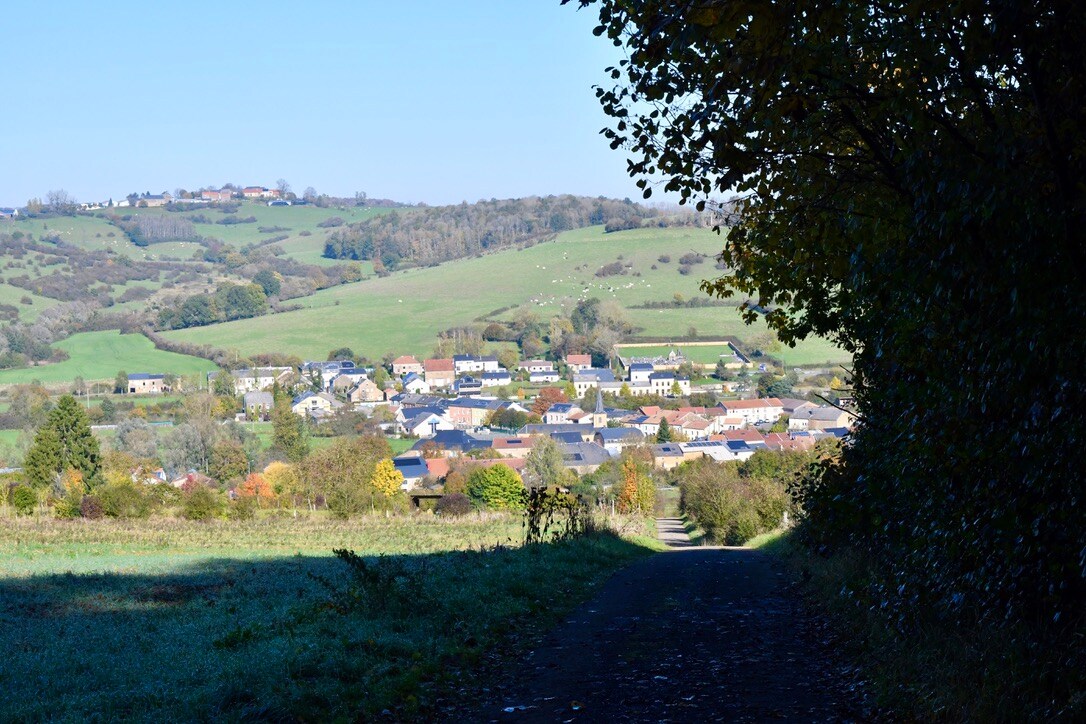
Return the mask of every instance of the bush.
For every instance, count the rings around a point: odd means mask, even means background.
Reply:
[[[79,510],[82,517],[88,519],[99,519],[104,516],[104,512],[102,502],[98,497],[89,495],[84,495],[81,500]]]
[[[735,463],[718,464],[707,461],[698,461],[684,466],[679,471],[682,505],[685,512],[703,528],[712,541],[728,545],[741,545],[757,535],[774,529],[780,525],[789,502],[784,483],[774,478],[742,475],[740,466]]]
[[[255,517],[258,504],[257,500],[255,496],[240,496],[230,502],[228,513],[228,517],[232,520],[250,520]]]
[[[98,491],[97,495],[105,515],[112,518],[145,518],[151,513],[151,501],[137,485],[129,480],[124,482],[109,484],[103,487]]]
[[[513,510],[522,508],[526,489],[519,475],[506,465],[500,463],[487,467],[479,467],[470,474],[467,484],[467,494],[476,503],[494,510]]]
[[[208,520],[222,516],[223,510],[223,504],[219,493],[203,485],[197,485],[184,494],[182,504],[182,516],[189,520]]]
[[[16,513],[20,515],[31,515],[37,502],[37,497],[34,491],[29,485],[23,484],[15,485],[11,490],[10,497],[11,503],[15,509]]]
[[[456,517],[467,515],[475,510],[470,498],[466,495],[462,493],[450,493],[440,498],[436,505],[435,512],[439,515],[443,516]]]

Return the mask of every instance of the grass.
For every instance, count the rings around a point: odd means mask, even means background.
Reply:
[[[521,535],[519,518],[488,516],[447,521],[421,515],[413,518],[370,518],[349,522],[284,518],[204,524],[167,520],[137,522],[17,520],[0,527],[0,643],[6,662],[0,673],[0,718],[7,720],[70,720],[136,718],[152,720],[371,719],[387,708],[392,719],[433,719],[450,692],[477,688],[477,664],[497,651],[516,652],[588,594],[612,570],[652,549],[610,534],[531,548],[507,547]],[[367,575],[351,576],[351,568],[329,555],[332,548],[350,548],[362,555],[389,557],[366,564]]]
[[[659,345],[649,345],[623,346],[618,350],[623,358],[665,356],[673,349],[677,349],[689,361],[700,364],[715,364],[723,356],[729,362],[734,361],[734,355],[731,348],[725,343],[708,346],[693,346],[680,344],[672,345],[663,344]],[[706,342],[712,341],[707,338]]]
[[[170,373],[181,375],[209,372],[217,368],[214,364],[204,359],[156,349],[151,341],[139,334],[123,335],[115,331],[79,333],[57,343],[55,347],[68,353],[70,358],[62,362],[18,369],[0,370],[0,385],[26,383],[37,380],[44,384],[65,383],[80,377],[87,381],[113,379],[120,369],[130,373],[139,372]]]
[[[329,350],[342,345],[371,358],[379,358],[387,352],[429,354],[441,330],[470,323],[499,309],[527,305],[543,319],[571,309],[578,300],[592,296],[628,307],[650,301],[671,300],[676,292],[688,298],[698,295],[699,279],[717,274],[711,263],[698,264],[691,275],[678,274],[677,257],[690,251],[713,255],[720,246],[720,238],[706,229],[644,229],[605,234],[601,226],[561,233],[556,239],[521,250],[509,250],[423,269],[413,269],[326,290],[296,302],[306,307],[298,311],[167,333],[172,338],[236,350],[244,356],[272,349],[309,358],[326,355]],[[730,307],[691,309],[628,309],[629,319],[652,336],[683,335],[693,323],[706,338],[735,334],[741,337],[753,333]],[[619,260],[633,265],[626,276],[595,277],[595,273],[602,265]],[[665,253],[673,258],[667,265],[656,258]]]

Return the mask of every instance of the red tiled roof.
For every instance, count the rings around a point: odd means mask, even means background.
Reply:
[[[412,356],[408,355],[400,356],[393,360],[393,365],[414,364],[419,364],[418,360]]]
[[[779,399],[773,398],[764,398],[766,399],[744,400],[727,400],[720,403],[721,406],[726,409],[751,409],[769,407],[783,407]]]
[[[566,364],[582,364],[591,365],[591,355],[585,354],[571,354],[566,356]]]
[[[426,372],[437,372],[441,371],[454,372],[454,364],[452,359],[438,358],[433,359],[428,359],[423,362],[423,367]]]

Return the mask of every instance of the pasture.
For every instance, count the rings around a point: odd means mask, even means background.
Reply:
[[[619,347],[619,352],[623,358],[646,357],[651,358],[665,356],[674,348],[688,360],[697,364],[715,365],[722,356],[729,362],[734,361],[734,353],[726,343],[690,345],[681,343],[673,345],[669,344],[624,346]]]
[[[514,652],[591,592],[594,585],[617,567],[652,550],[640,541],[607,535],[520,549],[520,518],[487,515],[448,520],[423,515],[406,518],[366,518],[348,523],[312,518],[269,517],[248,522],[6,520],[0,530],[0,645],[6,656],[0,675],[0,720],[234,720],[259,719],[324,720],[372,719],[387,709],[393,719],[433,718],[453,690],[476,688],[475,665],[492,651]],[[369,557],[369,575],[351,576],[352,568],[330,555],[333,548],[347,548]]]
[[[411,269],[326,290],[298,301],[303,310],[167,333],[170,338],[235,350],[242,356],[271,350],[296,354],[305,358],[322,358],[329,350],[342,345],[376,360],[387,352],[429,355],[440,330],[466,325],[497,310],[527,305],[544,319],[572,308],[579,300],[591,297],[614,301],[627,308],[629,320],[646,336],[683,336],[692,325],[707,339],[733,335],[743,338],[761,329],[746,326],[732,307],[635,309],[629,307],[655,301],[670,301],[679,293],[685,300],[700,295],[699,280],[718,275],[713,259],[722,241],[706,229],[642,229],[605,234],[601,226],[561,233],[556,239],[523,249],[512,249],[423,269]],[[679,256],[691,252],[710,256],[685,276],[679,272]],[[630,265],[625,274],[597,277],[598,269],[615,261]]]
[[[139,334],[123,335],[116,331],[104,331],[77,334],[59,342],[54,346],[67,352],[71,357],[62,362],[15,369],[0,370],[0,385],[27,383],[37,380],[45,384],[67,383],[81,376],[85,381],[113,379],[118,371],[135,372],[172,373],[178,375],[200,374],[215,370],[217,365],[204,359],[156,349],[151,341]]]

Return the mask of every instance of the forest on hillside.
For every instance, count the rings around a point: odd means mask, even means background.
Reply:
[[[336,259],[372,260],[378,272],[411,266],[424,266],[522,244],[529,244],[563,231],[603,224],[610,230],[635,228],[659,212],[630,201],[562,195],[519,199],[480,201],[474,204],[421,208],[408,214],[392,213],[353,224],[334,233],[325,244],[324,257]]]

